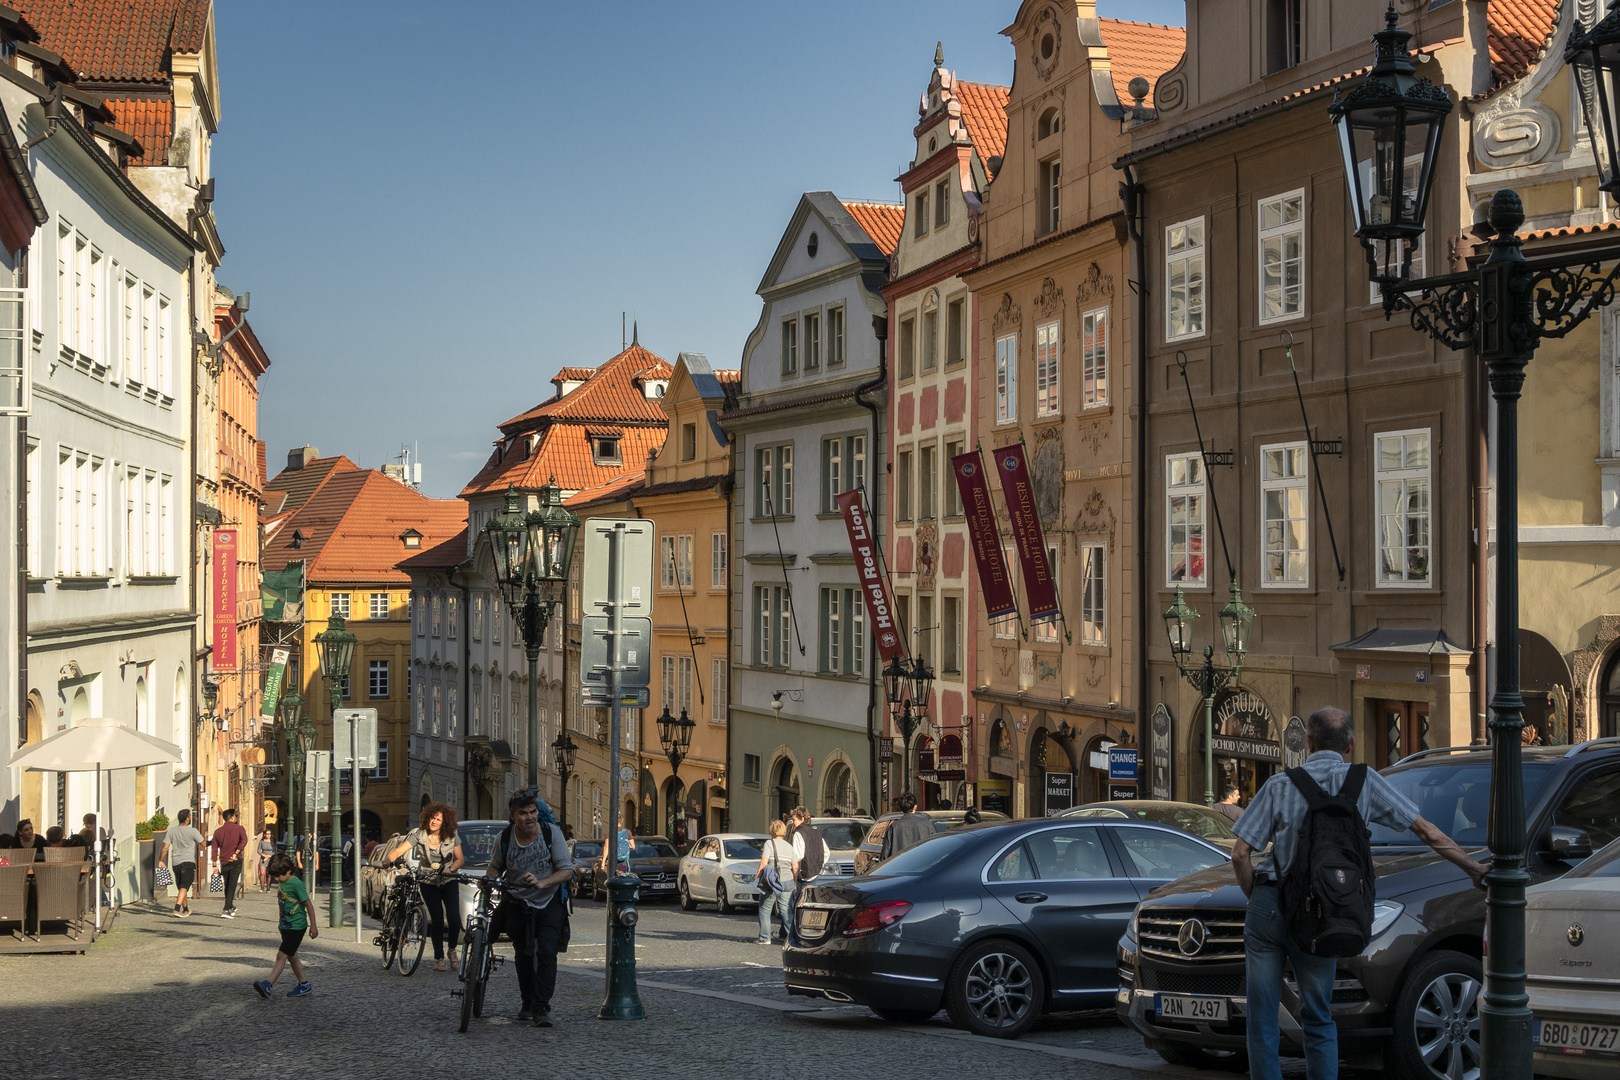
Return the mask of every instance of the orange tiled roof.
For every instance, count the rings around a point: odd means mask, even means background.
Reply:
[[[203,48],[212,0],[11,0],[11,4],[40,32],[42,46],[61,54],[80,78],[94,80],[167,83],[169,56],[173,53],[197,53]]]
[[[1537,240],[1563,238],[1595,234],[1620,230],[1620,223],[1615,220],[1587,225],[1567,226],[1530,231],[1521,234],[1521,239],[1527,242]]]
[[[1153,101],[1152,88],[1159,76],[1179,62],[1186,50],[1186,30],[1178,27],[1111,19],[1099,19],[1100,29],[1109,56],[1112,79],[1120,102],[1128,106],[1133,100],[1128,91],[1128,84],[1133,77],[1142,76],[1148,81],[1150,90],[1143,103],[1151,108]]]
[[[444,569],[458,566],[467,560],[467,543],[468,531],[464,528],[452,538],[418,553],[400,563],[400,568],[407,572],[414,570]]]
[[[647,398],[631,382],[647,370],[656,370],[660,364],[667,371],[673,371],[666,362],[638,344],[632,345],[597,368],[582,370],[591,372],[584,384],[562,398],[549,400],[500,424],[502,430],[519,430],[530,422],[544,418],[630,422],[638,421],[667,425],[667,418],[657,400]]]
[[[583,381],[589,379],[594,374],[596,369],[582,366],[564,366],[559,369],[552,381]]]
[[[974,146],[988,171],[988,158],[1004,156],[1007,137],[1006,105],[1010,88],[1000,85],[956,81],[952,88],[952,96],[961,104],[962,118]]]
[[[1525,75],[1540,57],[1556,28],[1561,0],[1491,0],[1488,9],[1488,43],[1493,72],[1499,84],[1511,82]]]
[[[893,255],[904,227],[904,206],[900,204],[841,200],[843,206],[885,255]]]
[[[306,580],[312,583],[374,582],[409,583],[408,574],[399,567],[407,558],[423,554],[419,549],[406,549],[399,536],[410,528],[421,533],[424,547],[435,546],[465,531],[468,508],[463,501],[430,499],[378,471],[368,469],[345,472],[330,479],[261,549],[261,565],[268,571],[283,571],[289,563],[303,560]],[[293,547],[295,528],[304,538],[300,547]]]
[[[517,446],[497,462],[498,449],[459,494],[463,497],[504,490],[509,483],[526,490],[537,489],[554,477],[560,488],[570,491],[586,490],[613,481],[628,467],[639,467],[650,451],[662,446],[668,433],[664,427],[623,427],[620,442],[620,463],[600,466],[595,462],[587,428],[592,430],[615,427],[609,422],[588,425],[567,423],[554,424],[541,437],[540,444],[533,453],[525,455],[521,450],[527,439],[520,436]]]
[[[628,497],[645,486],[644,471],[621,476],[603,484],[579,492],[565,501],[564,505],[571,509],[578,509],[595,503],[620,500]]]
[[[333,458],[317,458],[310,461],[301,469],[285,469],[265,485],[265,493],[278,492],[286,496],[279,512],[297,511],[336,474],[359,471],[359,466],[343,454]]]
[[[142,152],[140,156],[130,158],[130,165],[166,165],[170,144],[172,140],[173,108],[169,98],[130,98],[126,99],[109,99],[105,102],[115,116],[114,127],[133,136],[139,141]]]

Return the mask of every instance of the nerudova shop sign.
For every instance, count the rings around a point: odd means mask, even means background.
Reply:
[[[1279,764],[1282,760],[1282,746],[1277,740],[1266,738],[1272,733],[1272,718],[1265,701],[1251,691],[1240,691],[1228,696],[1216,705],[1214,723],[1217,734],[1211,739],[1214,755]]]

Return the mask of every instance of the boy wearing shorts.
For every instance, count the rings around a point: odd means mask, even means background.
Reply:
[[[266,1000],[271,997],[274,984],[289,963],[298,982],[288,993],[289,998],[306,996],[313,991],[297,953],[306,932],[312,939],[319,938],[313,905],[302,879],[294,875],[294,862],[284,854],[278,854],[269,859],[268,874],[277,885],[280,916],[278,924],[281,940],[269,978],[254,983],[255,990]]]

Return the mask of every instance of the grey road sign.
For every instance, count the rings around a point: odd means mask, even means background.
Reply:
[[[583,523],[584,541],[581,593],[584,611],[598,611],[617,599],[624,615],[639,615],[650,612],[653,596],[656,538],[654,522],[643,519],[592,518]],[[617,598],[609,595],[609,536],[616,531],[622,531],[622,561]]]
[[[306,753],[305,782],[305,812],[326,813],[329,809],[331,758],[331,751],[313,750]]]
[[[622,707],[644,709],[650,707],[650,690],[647,686],[621,691],[618,704]],[[599,692],[582,691],[580,701],[582,708],[610,708],[613,704],[613,699],[603,690]]]
[[[358,725],[358,740],[359,768],[374,769],[378,767],[378,709],[339,709],[334,718],[336,729],[334,740],[342,767],[348,767],[351,748],[351,725]]]
[[[618,646],[621,667],[619,685],[622,692],[650,686],[652,622],[648,617],[623,617]],[[605,696],[609,691],[610,656],[608,650],[609,617],[605,615],[587,615],[582,618],[581,639],[581,672],[582,692],[595,692]]]

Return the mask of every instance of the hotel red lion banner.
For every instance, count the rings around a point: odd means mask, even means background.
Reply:
[[[951,465],[958,486],[981,587],[982,600],[987,618],[992,623],[1017,612],[1016,600],[1004,555],[987,476],[981,454],[975,449],[952,457]]]
[[[214,593],[211,611],[213,652],[210,667],[216,671],[238,671],[237,621],[238,533],[233,529],[221,529],[213,532],[212,547],[214,567]]]
[[[869,623],[874,630],[881,659],[886,663],[904,651],[902,637],[895,623],[893,603],[879,565],[875,540],[861,490],[855,489],[838,494],[836,502],[846,524],[854,557],[856,571],[864,594]]]
[[[1032,623],[1060,616],[1061,612],[1049,564],[1026,457],[1022,443],[995,450],[994,455],[1009,513],[1011,528],[1020,558],[1029,604],[1028,617]]]

